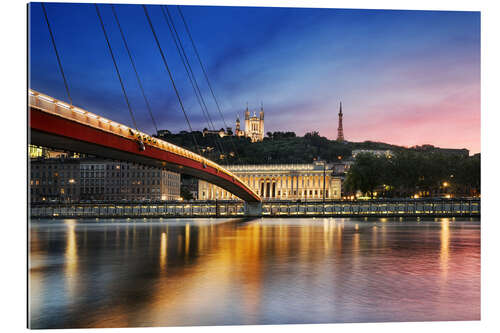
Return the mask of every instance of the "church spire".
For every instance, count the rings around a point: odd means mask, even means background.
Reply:
[[[248,107],[248,102],[246,102],[246,107],[244,115],[245,113],[245,120],[249,120],[250,119],[250,115]]]
[[[343,124],[343,119],[342,106],[342,102],[340,102],[340,106],[338,116],[338,133],[337,140],[338,142],[342,142],[344,141]]]

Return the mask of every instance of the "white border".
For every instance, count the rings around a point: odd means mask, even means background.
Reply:
[[[194,328],[168,328],[169,332],[190,332],[194,331],[213,332],[252,332],[256,330],[271,330],[281,332],[301,332],[305,330],[324,332],[331,331],[390,332],[434,330],[447,330],[451,332],[499,331],[500,310],[498,305],[500,277],[498,273],[500,225],[499,211],[494,207],[498,204],[499,196],[495,194],[500,190],[498,172],[500,133],[497,128],[500,124],[500,106],[499,102],[500,88],[498,63],[500,59],[499,44],[500,19],[498,1],[443,0],[397,1],[384,0],[318,1],[279,0],[265,1],[194,0],[162,1],[107,1],[95,2],[139,3],[144,2],[153,4],[170,3],[180,4],[270,6],[397,9],[481,11],[481,40],[482,50],[481,65],[482,143],[482,241],[482,320],[478,322],[447,322],[313,325],[198,327]],[[2,270],[1,325],[4,331],[9,332],[25,330],[26,324],[26,160],[27,153],[26,140],[26,4],[21,1],[2,1],[2,11],[2,76],[1,85],[2,99],[2,140],[4,149],[0,163],[3,179],[0,193],[2,212],[2,236],[1,240]],[[165,328],[130,329],[135,332],[161,330]],[[121,329],[107,329],[106,332],[117,332]],[[91,330],[80,330],[77,332],[86,332]]]

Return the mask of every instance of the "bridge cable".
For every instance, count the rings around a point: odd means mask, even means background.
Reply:
[[[123,31],[116,12],[114,4],[111,4],[111,8],[118,27],[125,47],[132,66],[140,89],[150,116],[156,131],[157,134],[158,132],[158,127],[154,117],[149,103],[147,98],[141,81],[134,61],[129,48]]]
[[[162,12],[165,20],[169,28],[172,38],[173,39],[182,62],[194,91],[203,114],[207,123],[207,127],[215,131],[215,127],[209,114],[208,109],[205,103],[202,95],[197,83],[196,79],[192,70],[190,64],[179,37],[172,18],[167,8],[168,15],[172,22],[171,25],[165,14],[164,8],[162,6]],[[214,144],[219,151],[224,155],[224,151],[222,145],[218,141],[216,137],[214,137]],[[183,56],[182,54],[180,49],[182,49]]]
[[[71,106],[73,106],[72,98],[71,97],[68,83],[63,69],[62,64],[56,44],[55,40],[50,24],[48,17],[48,16],[44,3],[42,2],[41,4],[43,11],[45,19],[50,35],[51,39],[55,52],[59,68],[60,71],[64,82],[65,87]]]
[[[182,62],[196,96],[198,102],[207,123],[208,128],[210,128],[215,131],[215,127],[210,116],[209,112],[201,92],[198,85],[196,78],[193,72],[188,59],[180,38],[175,27],[174,22],[167,7],[162,5],[161,9],[165,20],[169,28],[172,38],[173,39]],[[224,154],[223,144],[214,136],[214,143],[221,153]],[[168,16],[165,13],[165,9],[167,10]]]
[[[164,64],[175,92],[183,113],[186,121],[190,130],[192,134],[195,145],[198,152],[201,156],[201,152],[192,129],[189,119],[183,105],[182,100],[176,86],[165,56],[159,41],[146,7],[145,5],[142,5],[144,12],[157,45],[162,58]]]
[[[118,78],[120,82],[121,88],[125,98],[127,106],[135,128],[137,132],[139,130],[138,129],[135,118],[133,114],[129,100],[124,86],[123,81],[121,76],[114,56],[104,24],[97,4],[93,4],[95,5],[96,12],[100,22],[102,30],[104,34],[107,44],[108,48],[110,52],[111,56]]]
[[[225,127],[228,127],[226,123],[219,103],[216,97],[213,89],[204,66],[201,60],[201,58],[197,49],[193,38],[184,16],[181,9],[179,5],[177,5],[177,8],[187,33],[191,42],[192,46],[201,68],[212,96],[214,100],[220,115]],[[230,140],[235,151],[234,152],[238,160],[240,161],[234,141],[232,139],[232,135]]]

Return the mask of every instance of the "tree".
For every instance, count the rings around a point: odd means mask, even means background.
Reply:
[[[368,153],[361,153],[356,156],[354,164],[350,167],[345,180],[344,185],[347,192],[355,192],[359,190],[364,193],[368,193],[372,198],[375,188],[383,184],[384,176],[384,167],[386,163],[386,157],[381,157]]]
[[[454,176],[456,182],[461,188],[462,193],[468,195],[472,195],[479,194],[481,189],[480,164],[480,154],[477,154],[471,157],[468,157],[462,160],[456,173]]]
[[[203,155],[217,163],[232,164],[237,160],[240,164],[301,163],[312,163],[318,157],[325,162],[337,162],[351,156],[354,149],[392,150],[391,157],[382,156],[377,158],[373,155],[362,158],[355,162],[343,185],[343,190],[349,192],[361,191],[372,195],[375,190],[382,196],[395,197],[403,197],[412,196],[417,193],[430,196],[441,195],[445,193],[457,195],[476,195],[480,193],[480,155],[469,156],[464,154],[458,154],[437,148],[431,149],[410,149],[384,143],[371,141],[361,142],[338,142],[322,136],[316,131],[307,133],[302,137],[297,137],[294,132],[268,132],[264,141],[252,143],[249,137],[226,137],[220,138],[216,135],[203,136],[199,131],[169,134],[167,141],[195,152],[197,151],[193,138],[194,135]],[[226,155],[222,160],[215,141],[221,141],[226,151],[235,151],[234,155]],[[443,186],[444,181],[447,185]]]

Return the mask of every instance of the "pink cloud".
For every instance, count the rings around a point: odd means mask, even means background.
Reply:
[[[344,125],[344,130],[346,138],[351,141],[363,141],[367,140],[384,142],[406,146],[429,144],[441,147],[456,148],[467,148],[473,153],[480,152],[480,94],[479,89],[454,89],[450,92],[442,88],[427,99],[419,99],[415,101],[404,99],[398,101],[375,104],[349,118],[349,112],[345,112]],[[336,123],[321,127],[321,132],[332,138],[336,137]],[[442,96],[437,95],[442,92]]]

